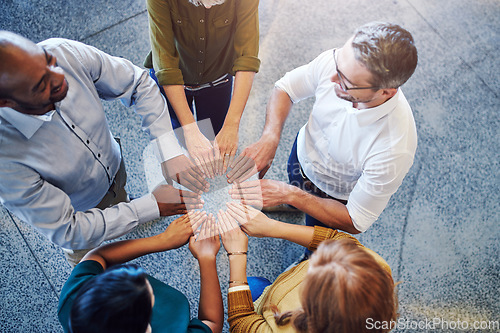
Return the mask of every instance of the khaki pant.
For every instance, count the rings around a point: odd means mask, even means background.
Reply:
[[[115,176],[114,180],[108,191],[101,201],[95,208],[104,209],[117,204],[121,202],[129,202],[130,200],[126,192],[125,188],[127,176],[126,174],[125,165],[122,156],[120,167],[118,171]],[[72,250],[63,248],[63,251],[67,261],[74,268],[81,260],[91,249]]]

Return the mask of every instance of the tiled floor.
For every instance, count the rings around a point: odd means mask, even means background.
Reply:
[[[411,323],[439,318],[451,322],[498,321],[500,312],[499,255],[499,100],[500,3],[496,0],[467,1],[463,0],[385,0],[371,1],[309,0],[260,0],[260,57],[262,61],[242,122],[239,147],[245,147],[260,136],[264,121],[265,106],[274,82],[286,72],[311,60],[323,50],[342,45],[358,25],[372,20],[386,20],[402,24],[414,34],[419,52],[419,65],[415,74],[402,89],[413,108],[419,136],[419,145],[412,169],[376,224],[358,239],[379,253],[391,264],[395,280],[404,282],[399,287],[401,320]],[[57,332],[61,330],[56,317],[58,294],[70,271],[60,250],[33,229],[0,207],[0,332]],[[1,2],[0,28],[20,33],[36,42],[54,36],[84,41],[114,55],[125,57],[140,65],[149,48],[145,1],[130,0],[28,1],[15,0]],[[106,103],[112,131],[122,139],[129,180],[128,191],[136,197],[147,192],[143,151],[147,145],[147,137],[140,131],[138,117],[118,103]],[[198,276],[194,260],[186,247],[174,251],[147,256],[137,261],[153,275],[169,283],[188,295],[194,316],[197,308]],[[300,254],[301,247],[276,239],[250,239],[249,274],[274,278]],[[285,180],[284,169],[289,150],[297,132],[307,119],[313,100],[307,100],[295,106],[285,128],[275,161],[267,177]],[[160,233],[172,219],[166,218],[138,228],[126,237],[141,237]],[[227,279],[227,259],[219,253],[218,267],[224,293]],[[274,218],[293,223],[303,223],[303,214],[273,214]],[[400,332],[423,331],[407,325],[395,330]],[[447,331],[438,325],[434,331]]]

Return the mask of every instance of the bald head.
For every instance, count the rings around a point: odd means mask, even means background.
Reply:
[[[0,107],[8,107],[25,114],[36,115],[44,114],[49,111],[54,109],[54,103],[61,101],[67,94],[68,86],[63,69],[58,66],[56,58],[51,51],[17,34],[6,31],[0,31]]]
[[[39,48],[35,43],[24,37],[9,31],[0,31],[0,97],[7,97],[10,95],[11,85],[8,83],[12,82],[13,77],[17,71],[19,65],[16,59],[23,58],[27,55],[39,52]]]

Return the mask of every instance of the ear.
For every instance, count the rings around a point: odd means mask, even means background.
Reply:
[[[387,88],[385,89],[381,89],[383,90],[382,93],[384,95],[388,98],[390,98],[392,97],[397,93],[398,89],[396,88]]]

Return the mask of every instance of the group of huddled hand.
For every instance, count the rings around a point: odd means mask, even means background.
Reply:
[[[368,318],[389,322],[396,319],[397,305],[390,268],[380,256],[358,243],[352,236],[332,229],[291,224],[273,220],[255,208],[236,202],[229,202],[225,211],[220,210],[216,217],[203,211],[192,211],[172,221],[164,232],[152,237],[115,242],[94,249],[85,255],[80,264],[76,266],[61,292],[58,318],[66,332],[219,332],[223,326],[224,310],[216,265],[216,257],[222,243],[229,260],[228,318],[231,332],[271,332],[291,329],[300,332],[362,332]],[[200,265],[200,289],[198,317],[190,319],[189,305],[185,296],[177,290],[148,275],[139,267],[125,262],[147,254],[179,248],[186,244]],[[273,283],[267,282],[265,290],[262,285],[263,278],[247,277],[248,236],[257,237],[273,237],[289,240],[316,252],[309,258],[304,258],[282,273]]]
[[[56,37],[36,43],[12,32],[0,30],[0,204],[61,247],[68,262],[74,268],[60,295],[59,318],[65,332],[221,332],[224,311],[215,258],[222,244],[229,258],[228,320],[231,332],[367,332],[367,320],[390,324],[396,319],[397,305],[390,268],[381,257],[350,236],[367,230],[378,218],[412,166],[417,144],[416,129],[411,109],[400,87],[412,76],[417,64],[417,51],[411,34],[399,25],[376,21],[359,27],[342,47],[326,50],[309,63],[288,72],[274,84],[266,109],[264,129],[260,138],[237,154],[240,123],[260,61],[258,57],[259,37],[258,0],[147,0],[151,49],[142,68],[83,43]],[[120,141],[112,135],[101,100],[118,100],[141,116],[141,127],[150,137],[166,183],[138,198],[130,198],[125,189],[127,176]],[[179,248],[187,243],[199,266],[201,279],[198,318],[190,318],[189,302],[182,293],[127,262],[146,254]],[[248,236],[280,238],[305,246],[305,253],[273,282],[257,277],[247,277]],[[264,178],[275,157],[282,131],[294,104],[311,97],[316,98],[308,120],[298,132],[287,162],[288,183]],[[210,178],[225,177],[232,201],[216,213],[205,213],[203,193],[210,191]],[[127,240],[101,245],[159,217],[179,215],[161,234],[147,238]],[[302,211],[305,215],[305,226],[270,219],[262,211]],[[392,327],[383,324],[378,332],[389,331]]]

